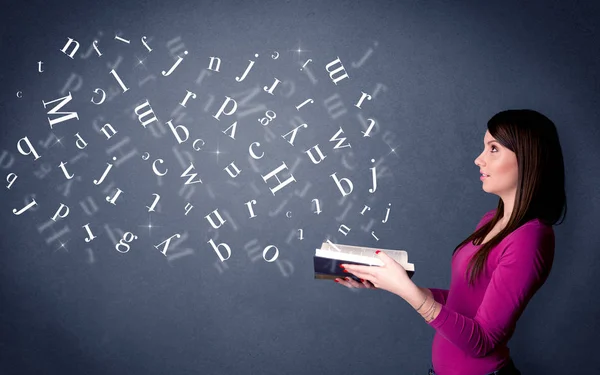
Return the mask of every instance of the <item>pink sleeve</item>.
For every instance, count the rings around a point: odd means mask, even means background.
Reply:
[[[518,319],[534,294],[543,284],[549,275],[552,266],[554,254],[554,234],[552,228],[535,223],[518,228],[512,235],[499,259],[498,264],[492,275],[480,305],[473,318],[462,315],[442,305],[438,316],[428,324],[435,328],[442,336],[467,353],[474,357],[482,357],[492,351],[499,343],[503,342],[511,337]]]
[[[445,289],[429,288],[433,295],[434,300],[439,303],[443,305],[445,305],[447,298],[449,290]]]

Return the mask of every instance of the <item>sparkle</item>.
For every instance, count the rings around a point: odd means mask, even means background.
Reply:
[[[64,243],[61,241],[59,241],[60,245],[59,248],[56,249],[55,252],[62,249],[66,251],[67,253],[68,251],[68,250],[66,246],[66,244],[70,241],[68,241]]]
[[[55,146],[57,143],[61,145],[63,148],[64,146],[61,141],[62,139],[63,138],[59,138],[54,134],[53,133],[54,137],[55,135],[56,141],[51,147]]]
[[[388,145],[389,146],[391,151],[390,152],[388,155],[392,153],[393,153],[397,156],[398,156],[396,152],[396,149]]]
[[[141,65],[142,66],[145,68],[146,68],[144,64],[144,63],[146,59],[141,59],[136,56],[137,57],[135,57],[138,62],[137,62],[135,66],[138,67]]]
[[[301,44],[299,41],[298,46],[295,50],[290,50],[290,51],[295,53],[297,58],[299,59],[301,57],[302,53],[309,52],[311,51],[302,49]]]
[[[146,225],[138,225],[141,227],[147,228],[149,233],[149,236],[151,236],[151,229],[154,228],[158,227],[160,226],[153,225],[151,222],[151,217],[149,216],[148,224]]]
[[[219,163],[219,155],[223,153],[223,152],[220,151],[218,147],[216,150],[217,151],[210,152],[216,154],[217,164]]]
[[[218,165],[219,161],[219,156],[220,154],[224,154],[226,152],[220,151],[219,147],[219,143],[217,140],[217,147],[215,151],[209,151],[207,152],[212,153],[216,155],[217,163]]]

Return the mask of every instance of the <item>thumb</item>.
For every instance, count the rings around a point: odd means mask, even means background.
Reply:
[[[384,264],[385,265],[386,265],[392,260],[394,260],[391,257],[384,252],[380,250],[377,250],[376,252],[376,256],[378,256],[380,260],[382,260]]]

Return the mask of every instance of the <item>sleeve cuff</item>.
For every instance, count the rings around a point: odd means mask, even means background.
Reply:
[[[439,303],[443,305],[445,304],[445,298],[444,293],[441,289],[435,288],[429,288],[432,293],[434,300]]]
[[[436,329],[440,328],[445,322],[447,320],[448,316],[449,315],[445,305],[441,305],[441,308],[439,313],[435,319],[426,323]]]

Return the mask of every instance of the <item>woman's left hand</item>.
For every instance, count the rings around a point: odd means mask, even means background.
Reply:
[[[385,264],[382,266],[367,266],[348,264],[341,264],[344,269],[362,279],[368,280],[377,288],[386,290],[399,296],[405,298],[416,285],[411,280],[403,266],[401,265],[382,251],[377,251],[376,255]]]

